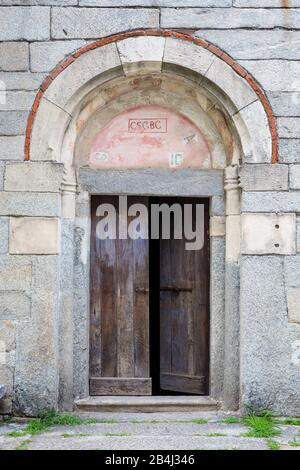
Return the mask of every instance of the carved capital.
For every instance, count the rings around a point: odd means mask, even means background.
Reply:
[[[76,193],[77,191],[77,184],[75,170],[70,166],[64,166],[63,175],[61,186],[61,191],[64,192],[69,192]]]
[[[228,166],[225,170],[225,174],[224,185],[225,191],[239,190],[240,184],[239,169],[238,165],[234,165],[232,166]]]
[[[226,194],[226,215],[240,215],[240,188],[239,167],[236,165],[233,166],[230,166],[225,169],[224,186]]]
[[[75,219],[75,209],[77,188],[77,184],[75,170],[70,166],[64,166],[63,177],[61,186],[62,198],[62,217],[68,219]]]

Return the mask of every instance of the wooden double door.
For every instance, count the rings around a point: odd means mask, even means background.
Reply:
[[[158,198],[131,196],[126,199],[128,208],[135,204],[142,204],[148,211],[148,237],[142,234],[143,238],[120,238],[118,223],[120,208],[119,196],[93,196],[92,201],[91,248],[91,275],[90,342],[90,395],[138,395],[187,394],[208,395],[209,353],[209,267],[208,200],[189,198]],[[188,240],[184,233],[182,238],[175,237],[175,219],[171,217],[170,238],[163,235],[161,228],[155,239],[151,239],[151,226],[153,222],[150,210],[153,204],[179,205],[182,210],[182,222],[185,222],[185,205],[192,207],[192,227],[196,227],[197,207],[202,207],[203,221],[203,243],[200,249],[187,249]],[[117,226],[114,239],[99,237],[99,222],[103,222],[108,213],[98,208],[104,204],[109,205],[115,209]],[[134,216],[126,215],[128,225],[134,220]]]

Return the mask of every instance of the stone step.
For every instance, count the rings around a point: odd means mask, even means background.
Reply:
[[[94,396],[83,399],[79,399],[74,402],[76,410],[81,411],[99,412],[110,411],[145,412],[168,411],[214,411],[219,409],[219,403],[207,396],[145,396],[141,397],[133,396]]]

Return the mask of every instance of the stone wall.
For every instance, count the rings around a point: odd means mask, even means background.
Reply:
[[[282,413],[300,414],[300,123],[300,0],[0,0],[0,383],[7,384],[7,397],[0,404],[0,413],[11,413],[13,396],[14,411],[32,415],[42,408],[58,407],[58,356],[60,347],[57,326],[59,291],[58,269],[60,245],[59,240],[61,203],[59,190],[62,177],[62,166],[57,163],[22,163],[26,121],[36,92],[47,74],[69,54],[94,39],[131,29],[156,28],[183,30],[214,43],[229,54],[255,77],[268,95],[278,124],[279,136],[279,164],[246,165],[241,169],[242,203],[242,256],[241,260],[240,351],[241,405],[273,409]],[[41,234],[46,230],[52,234],[46,244]],[[28,397],[26,390],[35,390]],[[262,236],[255,236],[259,228]]]

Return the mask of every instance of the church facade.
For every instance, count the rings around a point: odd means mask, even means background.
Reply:
[[[227,410],[269,410],[282,415],[300,415],[300,68],[299,43],[300,5],[298,1],[240,0],[133,1],[61,0],[25,1],[1,0],[0,11],[0,413],[33,416],[45,410],[102,409],[164,409],[193,410],[220,408]],[[167,212],[168,230],[155,226],[155,210]]]

